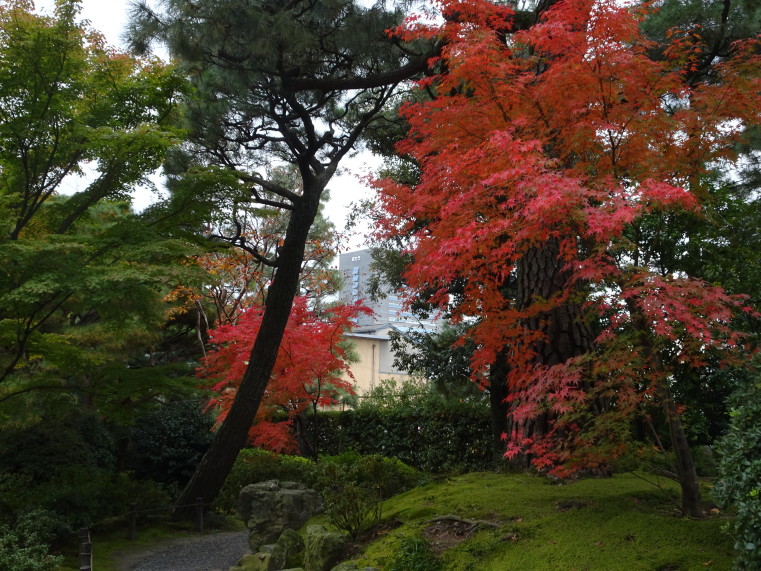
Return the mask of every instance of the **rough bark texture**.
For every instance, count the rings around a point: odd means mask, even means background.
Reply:
[[[574,357],[590,352],[593,348],[593,336],[582,316],[580,308],[573,302],[564,302],[546,312],[534,316],[526,320],[524,325],[529,332],[540,332],[543,337],[529,348],[534,354],[533,361],[536,365],[550,366],[561,364]],[[552,239],[542,246],[532,246],[518,263],[518,289],[517,304],[519,308],[525,309],[538,301],[551,299],[562,294],[566,287],[568,275],[563,269],[565,262],[559,256],[559,248],[557,240]],[[541,436],[547,432],[551,418],[548,414],[542,414],[522,426],[525,436]],[[527,464],[531,458],[516,457],[515,462],[522,466]]]
[[[576,356],[589,352],[593,349],[592,335],[582,316],[580,308],[571,301],[560,305],[543,314],[538,315],[527,320],[525,325],[529,331],[541,331],[545,337],[534,345],[536,363],[548,366],[556,365]],[[552,240],[543,246],[531,247],[519,263],[518,270],[519,281],[518,296],[518,307],[524,309],[539,300],[547,300],[559,295],[565,290],[568,274],[562,270],[565,263],[559,256],[558,241]]]

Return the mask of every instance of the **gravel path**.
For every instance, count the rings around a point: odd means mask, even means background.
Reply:
[[[126,554],[120,559],[119,566],[120,571],[227,571],[229,567],[234,566],[243,555],[251,552],[247,541],[248,531],[236,531],[189,537],[165,543],[149,551],[143,551],[138,553]]]

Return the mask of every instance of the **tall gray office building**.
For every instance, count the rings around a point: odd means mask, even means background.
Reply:
[[[396,368],[390,342],[392,330],[404,334],[411,331],[432,331],[438,329],[438,320],[419,320],[410,312],[405,310],[403,301],[399,295],[387,288],[385,297],[377,300],[369,299],[369,286],[372,259],[370,249],[346,253],[339,256],[339,269],[342,275],[343,283],[339,296],[340,301],[347,303],[364,300],[364,304],[374,311],[374,315],[360,315],[356,321],[356,326],[347,336],[352,342],[359,360],[351,365],[355,391],[361,395],[374,388],[380,379],[392,379],[398,382],[410,377],[408,372]]]
[[[437,328],[436,320],[419,320],[410,311],[405,310],[403,301],[401,297],[387,288],[383,298],[375,300],[370,299],[369,286],[372,259],[370,250],[366,249],[339,255],[339,270],[342,276],[343,284],[339,296],[341,302],[354,302],[363,298],[365,304],[373,310],[374,316],[362,315],[358,317],[355,331],[360,331],[367,328],[374,329],[380,326],[385,326],[400,330],[417,329],[433,330]]]

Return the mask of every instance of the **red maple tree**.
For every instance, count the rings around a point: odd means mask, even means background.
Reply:
[[[697,81],[691,72],[701,39],[694,31],[674,31],[664,57],[653,58],[654,46],[639,30],[649,6],[626,6],[611,0],[564,0],[545,12],[538,23],[511,35],[511,10],[482,0],[442,1],[443,24],[410,23],[395,32],[405,39],[438,36],[446,45],[439,61],[431,62],[442,71],[419,85],[434,97],[402,108],[411,133],[397,148],[420,164],[420,183],[410,186],[387,180],[377,182],[387,220],[382,235],[411,237],[414,260],[404,276],[413,290],[434,292],[433,301],[447,307],[454,282],[460,290],[454,319],[477,318],[470,334],[478,345],[473,367],[480,373],[504,359],[511,421],[506,455],[526,454],[535,466],[564,476],[582,467],[601,466],[626,448],[633,416],[649,413],[651,403],[658,403],[668,420],[678,461],[684,513],[699,515],[699,496],[678,409],[669,392],[670,363],[700,367],[706,350],[715,349],[730,355],[742,337],[730,327],[734,313],[745,310],[743,300],[684,274],[661,275],[641,259],[627,233],[641,218],[664,212],[698,212],[705,193],[701,180],[713,164],[735,160],[735,145],[750,124],[759,124],[759,42],[734,45],[732,56],[714,66],[711,81]]]
[[[338,304],[318,314],[311,310],[306,296],[296,297],[279,351],[275,367],[254,423],[249,433],[249,440],[253,445],[284,453],[294,452],[298,446],[291,429],[293,420],[308,409],[337,404],[340,394],[354,394],[352,383],[341,376],[344,371],[349,374],[350,348],[343,334],[352,327],[357,316],[371,311],[360,304]],[[223,421],[235,397],[238,385],[247,366],[251,347],[259,332],[264,311],[262,307],[252,307],[243,311],[236,323],[223,325],[210,332],[211,342],[216,346],[202,361],[198,376],[217,381],[211,388],[217,394],[208,405],[219,410],[217,425]],[[289,419],[276,422],[272,417],[279,412],[285,412]]]

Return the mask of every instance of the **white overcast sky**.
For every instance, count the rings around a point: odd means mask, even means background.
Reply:
[[[351,203],[372,195],[372,191],[357,179],[379,165],[381,161],[368,153],[362,153],[352,159],[346,160],[341,173],[332,179],[330,186],[330,200],[326,209],[328,217],[332,220],[339,232],[343,232]],[[109,43],[122,49],[126,49],[122,37],[127,20],[131,0],[81,0],[81,18],[90,21],[92,28],[103,33]],[[158,198],[152,193],[147,191],[138,191],[134,198],[135,207],[140,209]],[[367,232],[354,233],[355,235],[347,237],[342,250],[366,247],[362,234]],[[39,11],[52,14],[55,0],[36,0],[35,5]],[[157,186],[161,186],[160,176],[155,178]]]

